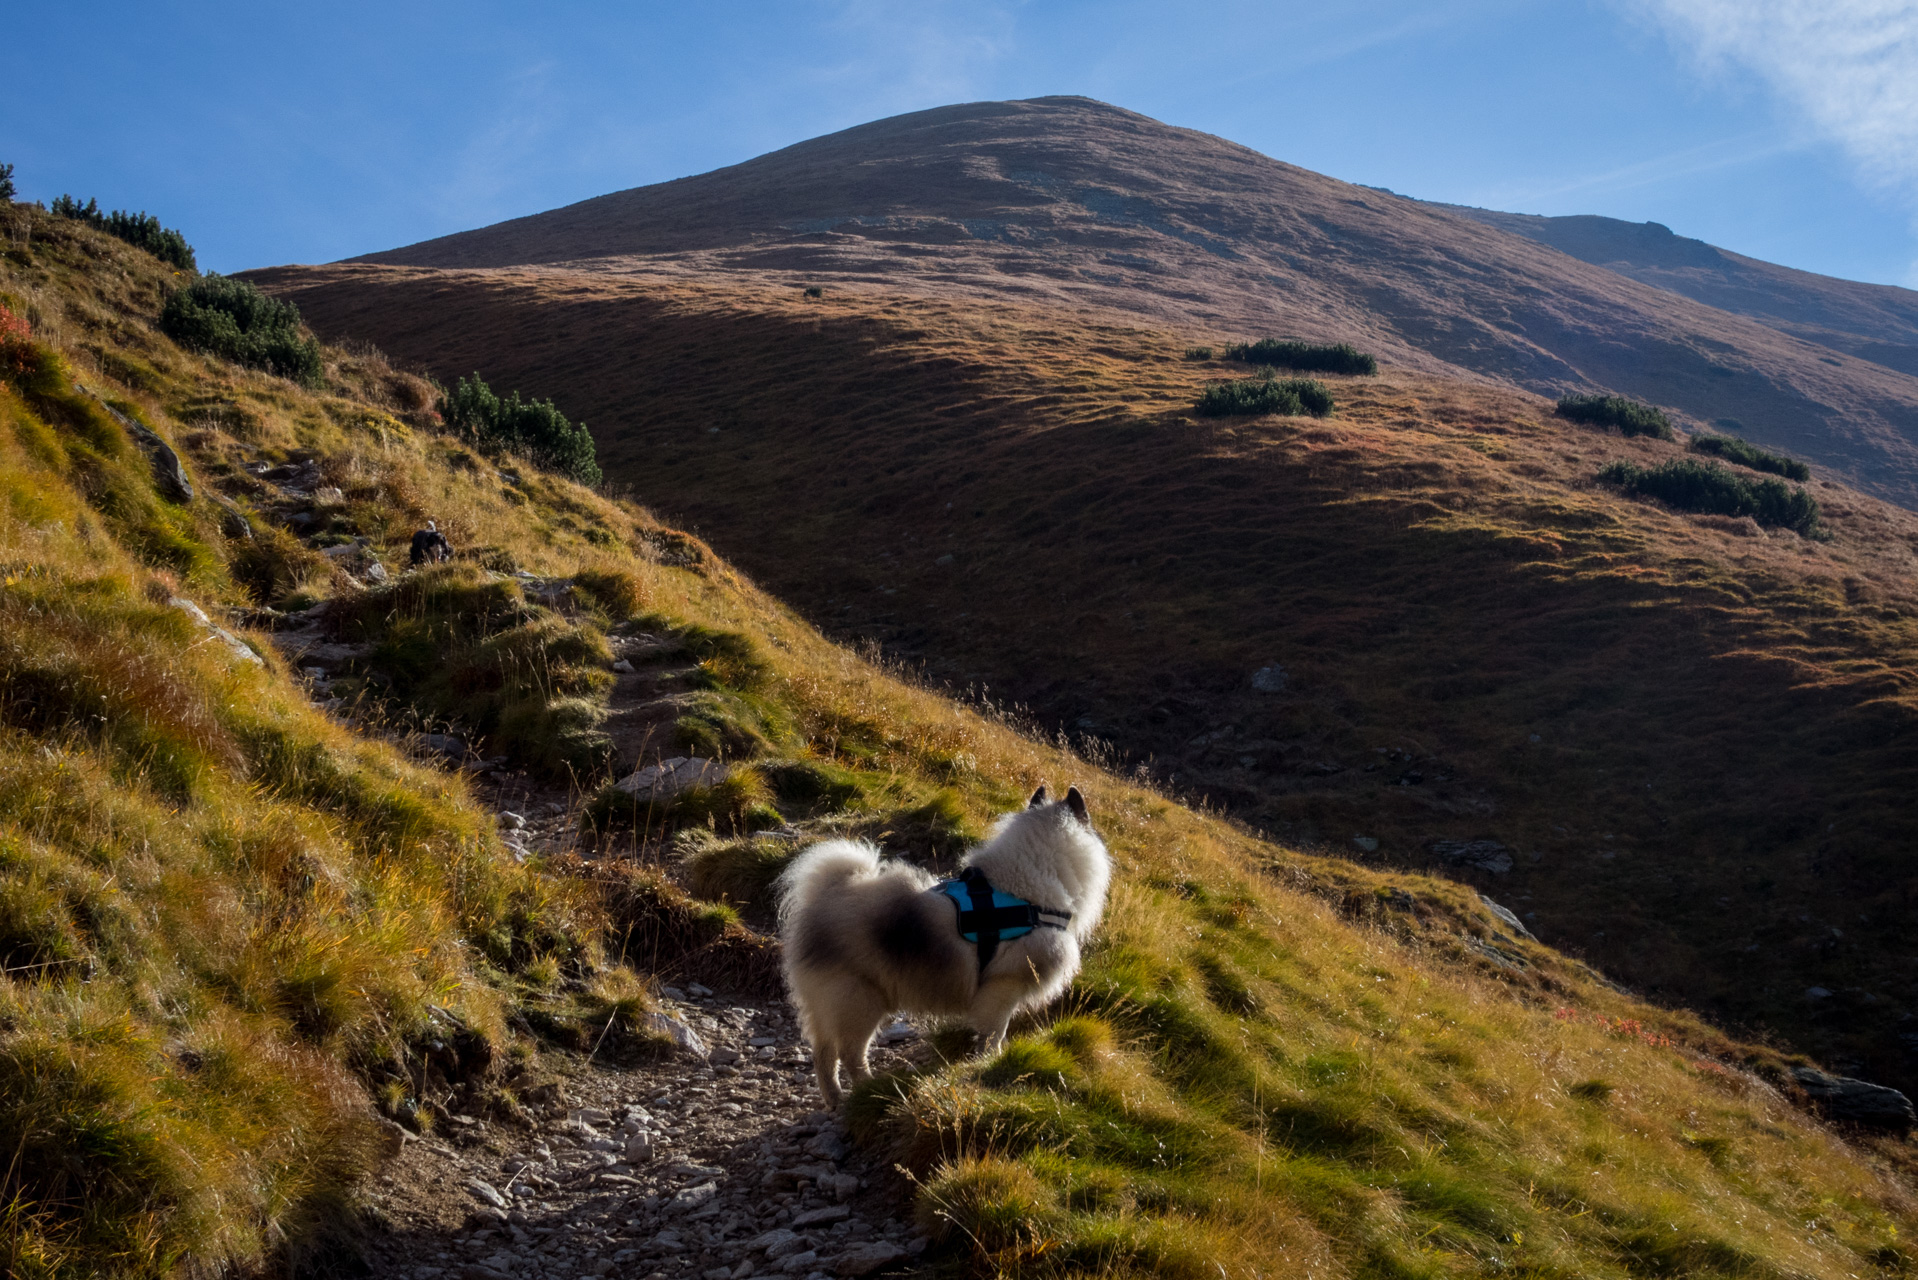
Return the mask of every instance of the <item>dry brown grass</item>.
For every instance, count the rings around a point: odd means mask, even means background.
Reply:
[[[1534,928],[1641,989],[1825,1054],[1877,1079],[1914,1081],[1898,1039],[1918,891],[1902,853],[1918,835],[1905,797],[1918,782],[1908,743],[1918,701],[1918,517],[1824,480],[1813,483],[1834,538],[1827,543],[1626,500],[1592,479],[1610,461],[1656,464],[1683,444],[1624,438],[1558,420],[1537,396],[1387,369],[1381,378],[1328,378],[1340,405],[1335,419],[1199,420],[1190,412],[1200,386],[1234,367],[1183,359],[1196,335],[1131,329],[1087,315],[998,304],[935,302],[854,286],[808,301],[792,290],[644,275],[333,269],[267,275],[334,331],[370,332],[443,369],[479,367],[561,401],[596,426],[605,468],[841,637],[873,637],[938,683],[1030,707],[1041,723],[1103,738],[1182,795],[1205,796],[1279,839],[1358,857],[1354,834],[1379,839],[1386,864],[1431,868],[1429,841],[1494,836],[1514,849],[1518,868],[1480,884],[1535,917]],[[1293,674],[1285,697],[1251,694],[1247,675],[1276,661]],[[1822,1005],[1802,997],[1814,984],[1840,993]]]
[[[175,370],[153,390],[127,392],[187,449],[202,478],[240,451],[317,454],[389,492],[469,511],[504,552],[556,574],[587,564],[620,576],[653,614],[752,639],[754,695],[780,707],[809,758],[857,773],[862,785],[979,826],[1041,780],[1082,786],[1119,865],[1112,913],[1060,1020],[1017,1041],[996,1061],[959,1064],[865,1094],[860,1123],[912,1162],[955,1264],[979,1274],[1673,1274],[1846,1275],[1911,1266],[1900,1238],[1918,1219],[1888,1159],[1851,1147],[1794,1110],[1752,1070],[1777,1073],[1777,1056],[1731,1042],[1694,1018],[1641,1005],[1545,947],[1504,939],[1467,887],[1295,854],[1112,774],[831,644],[796,613],[640,510],[537,475],[519,481],[344,394],[317,398],[170,353],[144,330],[140,300],[55,245],[36,261],[78,316],[119,324],[128,355]],[[140,1271],[258,1260],[271,1237],[321,1222],[358,1169],[366,1105],[346,1064],[404,1041],[438,1003],[480,1027],[495,1026],[517,988],[553,985],[566,947],[632,945],[666,958],[713,946],[762,979],[771,955],[726,913],[629,868],[594,910],[568,878],[513,868],[458,785],[317,715],[280,665],[234,664],[148,597],[187,581],[116,542],[78,490],[52,475],[18,409],[1,477],[40,504],[0,519],[0,556],[49,566],[5,585],[11,637],[58,618],[60,643],[17,645],[9,672],[54,672],[33,688],[139,699],[65,735],[25,722],[0,746],[8,855],[0,885],[29,921],[58,898],[87,929],[42,928],[33,946],[90,949],[98,967],[91,984],[8,975],[0,1033],[0,1133],[37,1135],[51,1168],[70,1169],[82,1138],[64,1117],[111,1115],[138,1161],[119,1167],[129,1194],[43,1175],[9,1186],[14,1269]],[[647,1001],[631,981],[603,977],[564,1002],[611,1021]],[[193,589],[209,604],[241,601],[214,543]],[[135,676],[158,663],[189,696],[171,703]],[[221,1062],[253,1066],[255,1091],[217,1091]],[[69,1221],[85,1211],[103,1234],[84,1236]],[[189,418],[216,389],[226,409]]]

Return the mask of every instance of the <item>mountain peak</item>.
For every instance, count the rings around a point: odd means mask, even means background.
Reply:
[[[1495,380],[1541,393],[1618,391],[1660,404],[1699,425],[1729,420],[1755,442],[1796,452],[1883,497],[1918,507],[1918,295],[1793,272],[1730,254],[1661,226],[1594,217],[1555,219],[1429,204],[1313,173],[1231,142],[1085,97],[1060,96],[937,107],[863,124],[708,173],[601,196],[560,209],[361,258],[360,262],[445,268],[554,267],[699,277],[748,276],[786,286],[883,287],[922,296],[1019,299],[1098,310],[1210,340],[1282,333],[1361,344],[1388,362],[1428,372]]]

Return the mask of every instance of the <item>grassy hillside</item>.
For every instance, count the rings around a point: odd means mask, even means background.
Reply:
[[[1630,500],[1596,479],[1613,462],[1654,466],[1684,456],[1684,443],[1621,436],[1563,420],[1535,397],[1390,370],[1378,378],[1325,377],[1339,405],[1333,418],[1207,419],[1192,412],[1203,385],[1250,369],[1184,357],[1193,340],[1029,308],[938,305],[871,292],[778,290],[572,275],[407,272],[335,267],[270,277],[332,332],[365,334],[446,373],[478,367],[552,395],[596,426],[608,475],[693,527],[837,635],[875,640],[955,687],[1029,705],[1047,728],[1102,738],[1187,794],[1208,796],[1272,835],[1356,857],[1441,869],[1433,843],[1491,838],[1507,846],[1509,873],[1454,869],[1517,906],[1545,940],[1595,958],[1630,985],[1822,1053],[1875,1080],[1918,1081],[1918,871],[1913,870],[1914,692],[1918,690],[1918,517],[1821,479],[1814,484],[1829,542]],[[1279,693],[1255,691],[1249,677],[1275,663],[1289,675]]]
[[[764,788],[751,800],[810,830],[862,828],[945,849],[1042,779],[1080,782],[1119,863],[1109,924],[1065,1005],[997,1056],[874,1084],[854,1100],[856,1126],[913,1172],[942,1265],[955,1274],[1862,1275],[1913,1269],[1909,1147],[1887,1139],[1841,1141],[1790,1104],[1780,1057],[1619,994],[1578,963],[1517,937],[1466,886],[1296,855],[1104,772],[858,659],[646,512],[467,449],[403,418],[411,385],[373,356],[328,352],[325,387],[312,391],[177,350],[152,328],[168,274],[135,251],[81,229],[44,224],[0,268],[0,301],[35,325],[0,387],[4,638],[0,901],[7,953],[0,1041],[0,1137],[14,1153],[4,1193],[11,1274],[150,1274],[310,1262],[378,1152],[376,1107],[418,1126],[462,1090],[511,1113],[511,1089],[564,1039],[564,1010],[599,1019],[644,1007],[641,979],[609,963],[598,943],[631,865],[510,860],[459,775],[409,763],[366,716],[415,708],[397,659],[366,659],[359,729],[314,708],[261,629],[299,611],[391,633],[485,617],[486,635],[589,671],[592,642],[638,622],[694,666],[704,707]],[[328,538],[364,537],[357,555],[395,561],[411,522],[428,512],[486,533],[485,561],[523,565],[531,578],[466,563],[369,587],[322,553]],[[731,884],[749,913],[778,855],[751,840],[747,807],[706,809],[696,838],[642,849],[683,878],[758,866]],[[254,486],[248,464],[291,461],[343,482],[326,522],[304,521]],[[183,456],[194,496],[163,498],[149,457],[122,421],[143,422]],[[607,682],[582,679],[566,696],[595,706]]]

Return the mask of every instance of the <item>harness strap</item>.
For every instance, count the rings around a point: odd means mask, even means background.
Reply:
[[[1017,937],[1038,927],[1066,930],[1072,913],[1049,910],[1017,898],[1007,905],[995,905],[995,892],[983,870],[969,866],[955,883],[964,890],[972,905],[970,909],[961,904],[957,894],[950,894],[958,908],[958,929],[961,934],[974,934],[981,974],[995,957],[1005,930]]]
[[[972,931],[966,928],[966,914],[973,916],[979,967],[982,974],[996,954],[1000,940],[1000,925],[997,913],[994,909],[992,888],[984,874],[977,867],[969,867],[962,873],[961,880],[973,904],[972,912],[961,912],[960,928],[962,933]]]

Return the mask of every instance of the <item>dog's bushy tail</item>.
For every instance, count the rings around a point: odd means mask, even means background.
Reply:
[[[800,853],[778,878],[778,915],[782,924],[802,913],[823,895],[852,881],[879,874],[881,853],[876,846],[862,841],[836,840],[815,845]]]

